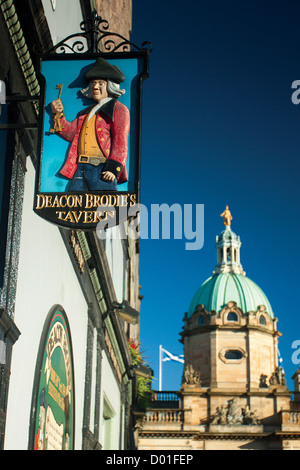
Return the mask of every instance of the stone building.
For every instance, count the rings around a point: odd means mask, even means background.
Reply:
[[[112,19],[111,31],[119,32],[129,39],[131,27],[131,0],[113,2],[104,0],[100,2],[85,0],[0,0],[0,79],[6,90],[5,104],[1,100],[0,129],[1,148],[0,157],[0,355],[0,449],[9,450],[44,449],[127,449],[131,447],[132,408],[136,400],[136,376],[128,342],[139,345],[139,240],[107,238],[101,241],[95,233],[60,228],[38,217],[33,210],[34,193],[37,162],[37,131],[39,112],[36,97],[40,94],[39,69],[39,57],[64,38],[80,31],[80,22],[89,18],[96,7],[108,22]]]
[[[278,340],[281,334],[277,329],[277,321],[268,298],[257,284],[247,277],[241,264],[240,252],[241,244],[240,238],[232,231],[230,219],[225,219],[225,228],[216,240],[217,264],[211,277],[203,283],[193,297],[189,310],[185,315],[181,340],[184,345],[185,364],[181,389],[177,392],[154,392],[151,405],[139,426],[137,436],[139,449],[163,450],[168,449],[180,450],[300,449],[300,432],[299,369],[294,375],[295,390],[293,394],[287,387],[283,371],[278,362]]]

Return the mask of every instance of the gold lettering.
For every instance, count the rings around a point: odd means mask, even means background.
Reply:
[[[84,213],[85,217],[84,218],[84,223],[92,223],[93,221],[93,211],[88,211]]]
[[[63,208],[67,206],[67,197],[68,196],[65,195],[61,196],[60,201],[60,206],[58,207],[63,207]],[[66,203],[63,205],[62,201],[63,199],[64,197],[66,199]]]
[[[82,207],[83,201],[83,196],[81,195],[76,195],[74,196],[75,200],[75,207]]]
[[[127,195],[122,195],[122,199],[121,199],[122,201],[121,206],[124,207],[122,206],[127,206]]]
[[[115,206],[117,201],[117,199],[115,195],[109,195],[109,205],[111,206]]]
[[[94,213],[94,217],[93,221],[94,223],[99,221],[103,220],[103,214],[104,213],[95,211]]]
[[[109,200],[107,195],[103,195],[101,198],[101,206],[106,207],[108,205],[109,201]],[[103,202],[104,197],[105,199],[106,197],[105,204]]]
[[[101,204],[101,197],[98,195],[94,195],[93,207],[99,207]]]
[[[64,412],[64,402],[63,398],[60,393],[54,386],[51,381],[50,383],[49,381],[48,392],[49,394],[55,401],[60,407]]]
[[[81,211],[78,213],[74,211],[73,212],[74,218],[77,224],[80,220],[81,218],[83,212]]]
[[[64,220],[62,214],[66,214],[66,212],[64,211],[56,211],[56,214],[58,214],[58,219],[63,220]]]
[[[47,196],[49,195],[45,196],[46,201],[45,206],[46,207],[52,207],[52,196]]]
[[[67,197],[67,204],[70,209],[71,206],[71,208],[73,207],[75,203],[74,197],[75,196],[71,195]]]
[[[36,209],[42,209],[44,207],[45,203],[45,197],[42,195],[37,195],[37,204]]]
[[[59,199],[57,195],[56,195],[54,199],[52,207],[57,207],[59,208],[60,206]]]
[[[131,194],[130,197],[130,206],[132,206],[136,204],[136,194]]]
[[[74,195],[69,195],[67,198],[67,204],[69,208],[76,207],[78,207],[78,204],[81,208],[82,206],[82,196]]]
[[[66,218],[65,216],[65,221],[69,221],[73,223],[75,222],[74,217],[73,219],[73,215],[71,211],[70,210],[67,214]]]
[[[85,209],[91,209],[101,207],[121,207],[134,206],[136,203],[136,194],[129,194],[120,194],[116,195],[112,194],[106,194],[102,195],[96,194],[85,194],[85,206],[83,199],[84,195],[65,194],[60,196],[44,195],[41,194],[37,195],[36,205],[36,209],[51,208],[72,208],[85,207]],[[62,219],[64,212],[58,211],[59,218]],[[81,218],[81,213],[79,213],[77,217]],[[68,219],[72,219],[72,216],[68,215]]]
[[[89,194],[86,194],[86,202],[85,207],[88,208],[92,208],[93,206],[93,195]]]

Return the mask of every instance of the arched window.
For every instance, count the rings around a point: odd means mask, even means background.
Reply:
[[[265,326],[266,324],[266,319],[264,315],[260,315],[259,320],[259,324]]]
[[[237,314],[233,312],[229,312],[227,316],[227,321],[232,322],[237,322],[238,320],[238,316]]]
[[[201,326],[204,325],[205,321],[204,315],[199,315],[199,317],[197,319],[197,326]]]

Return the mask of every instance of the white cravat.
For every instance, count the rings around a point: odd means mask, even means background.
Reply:
[[[112,99],[108,97],[103,99],[94,106],[90,112],[88,116],[88,122],[98,110],[106,103]]]

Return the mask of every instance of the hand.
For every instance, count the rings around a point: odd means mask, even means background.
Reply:
[[[62,102],[60,99],[56,99],[58,100],[54,100],[51,104],[51,109],[53,113],[53,114],[62,113],[63,113],[64,109]]]
[[[115,176],[112,172],[108,171],[104,171],[102,174],[102,179],[105,181],[114,181],[115,177]]]

